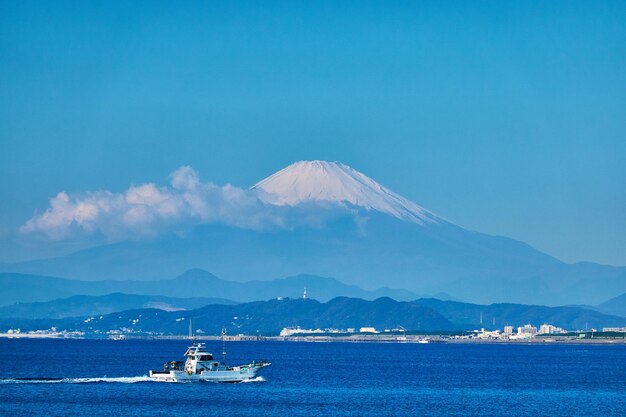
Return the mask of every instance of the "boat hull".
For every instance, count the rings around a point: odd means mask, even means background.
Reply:
[[[249,365],[223,370],[205,371],[197,374],[179,370],[161,371],[150,371],[149,376],[156,381],[167,382],[190,382],[199,381],[233,383],[242,382],[256,378],[262,368],[270,364],[264,364],[262,365]]]

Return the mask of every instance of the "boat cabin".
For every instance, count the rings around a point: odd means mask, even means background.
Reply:
[[[187,374],[200,374],[204,371],[217,371],[220,367],[220,363],[214,360],[212,353],[207,352],[204,343],[195,343],[190,347],[188,348],[185,354],[187,358],[185,365],[185,370]]]

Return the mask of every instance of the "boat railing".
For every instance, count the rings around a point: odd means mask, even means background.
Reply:
[[[183,362],[181,361],[169,361],[171,362],[166,362],[164,365],[164,369],[165,371],[174,370],[182,370],[183,368]]]

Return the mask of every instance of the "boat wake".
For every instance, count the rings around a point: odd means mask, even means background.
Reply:
[[[14,378],[0,378],[0,384],[44,384],[65,383],[74,384],[97,383],[126,383],[128,384],[146,382],[162,382],[148,376],[138,376],[136,377],[107,377],[85,378]],[[263,377],[259,376],[252,379],[242,381],[241,383],[264,382],[265,380]],[[195,382],[193,381],[183,381],[186,382]]]
[[[77,384],[86,383],[127,383],[150,382],[154,380],[147,376],[138,376],[136,377],[109,377],[87,378],[4,378],[0,379],[0,384],[40,384],[63,383]]]
[[[265,382],[265,379],[261,376],[256,376],[258,377],[242,381],[241,383],[246,383],[261,382]]]

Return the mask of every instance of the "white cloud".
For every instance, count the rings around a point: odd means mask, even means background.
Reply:
[[[104,190],[72,195],[61,192],[50,200],[50,206],[42,213],[37,214],[20,227],[20,232],[25,235],[35,235],[54,240],[72,240],[88,238],[96,238],[108,241],[115,241],[155,236],[162,233],[184,231],[202,224],[218,223],[255,230],[276,229],[288,229],[304,225],[318,227],[323,225],[328,214],[321,215],[309,207],[282,207],[264,203],[257,197],[260,191],[243,189],[230,185],[219,186],[209,182],[201,182],[196,171],[188,166],[183,166],[170,174],[170,185],[160,186],[150,183],[130,187],[120,194]]]
[[[199,178],[196,172],[192,167],[188,166],[182,166],[170,175],[172,187],[176,189],[188,190],[192,190],[196,188],[200,183]]]

